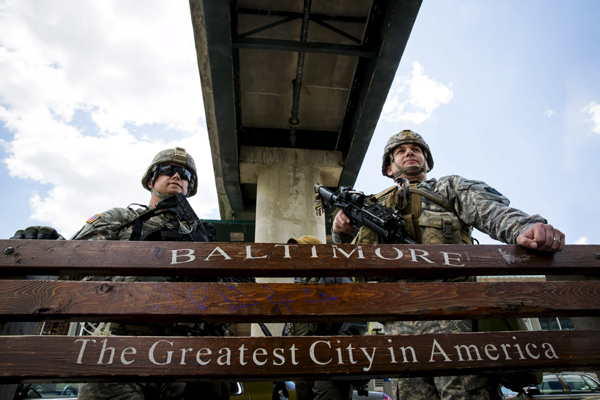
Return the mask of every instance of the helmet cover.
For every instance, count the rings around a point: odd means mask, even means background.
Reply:
[[[152,189],[148,186],[148,182],[152,179],[152,187],[156,178],[155,173],[159,166],[165,164],[175,164],[187,168],[192,174],[192,179],[189,183],[187,197],[190,197],[196,194],[197,190],[197,173],[195,163],[191,155],[188,154],[184,148],[176,147],[173,149],[168,149],[161,151],[153,158],[152,162],[148,167],[141,181],[142,186],[147,190],[152,191]]]

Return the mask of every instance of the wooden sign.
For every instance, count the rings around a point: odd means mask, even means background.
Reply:
[[[0,246],[4,250],[0,258],[0,274],[5,276],[32,275],[136,275],[159,276],[169,275],[210,277],[223,276],[293,277],[300,276],[367,276],[439,278],[472,275],[476,276],[548,274],[557,275],[600,275],[600,245],[570,245],[557,254],[532,251],[516,245],[480,245],[476,246],[446,245],[322,245],[165,242],[82,241],[2,240]]]
[[[0,336],[0,382],[56,381],[207,380],[280,380],[288,378],[313,379],[414,376],[529,370],[590,369],[600,365],[600,331],[471,333],[385,336],[355,336],[247,338],[218,337]],[[596,316],[600,314],[600,285],[597,281],[498,283],[394,283],[323,285],[283,284],[225,284],[201,282],[164,282],[48,281],[2,280],[0,284],[0,321],[39,321],[43,320],[139,322],[170,323],[196,321],[236,322],[277,321],[364,321],[464,319],[539,316]],[[271,277],[344,276],[359,277],[442,278],[476,275],[520,275],[539,274],[600,276],[600,245],[570,246],[558,254],[541,253],[514,246],[406,245],[320,245],[91,241],[2,240],[0,245],[4,250],[0,258],[0,274],[5,277],[29,275],[184,276],[200,281],[215,277],[246,276]]]
[[[65,319],[71,321],[179,322],[192,320],[245,322],[270,321],[362,321],[419,320],[559,316],[600,316],[600,281],[570,282],[476,283],[392,283],[321,285],[311,284],[226,284],[195,282],[93,282],[0,280],[0,319],[7,321],[32,321]]]
[[[600,331],[539,331],[523,332],[440,334],[387,336],[280,337],[258,338],[174,337],[30,336],[0,337],[2,360],[0,364],[0,383],[25,382],[35,380],[78,382],[84,381],[177,380],[205,380],[209,379],[240,380],[324,379],[328,378],[422,376],[426,375],[469,374],[507,370],[589,369],[600,364]]]

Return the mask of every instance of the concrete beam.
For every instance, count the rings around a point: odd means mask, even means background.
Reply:
[[[218,0],[190,0],[190,6],[198,64],[200,75],[207,125],[222,219],[230,219],[231,210],[244,210],[243,198],[239,184],[237,157],[237,139],[234,91],[233,66],[231,40],[231,27],[229,15],[229,3]],[[206,19],[205,14],[210,14],[211,18]],[[215,86],[220,90],[214,90]]]
[[[261,170],[269,166],[288,164],[291,160],[295,165],[309,166],[312,168],[316,168],[321,172],[322,185],[330,187],[337,187],[343,168],[342,152],[334,151],[298,149],[263,147],[241,146],[240,151],[239,163],[240,167],[240,182],[243,184],[256,184]]]

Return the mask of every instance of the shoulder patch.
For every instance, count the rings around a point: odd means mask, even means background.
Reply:
[[[86,222],[91,224],[92,223],[99,219],[101,216],[101,214],[96,214],[94,215],[87,220],[86,221]]]
[[[503,195],[495,189],[491,187],[487,186],[486,185],[485,190],[488,191],[488,192],[498,196],[502,196],[503,198]]]

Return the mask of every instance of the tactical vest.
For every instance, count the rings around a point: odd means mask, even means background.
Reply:
[[[213,225],[201,220],[191,231],[187,225],[183,224],[170,212],[156,213],[155,210],[149,210],[123,226],[123,227],[133,226],[129,241],[187,241],[216,242],[216,231]],[[170,222],[165,223],[146,231],[144,225],[145,222],[158,215],[164,215],[162,216]]]
[[[367,201],[376,202],[402,214],[405,223],[405,227],[411,238],[418,243],[427,244],[472,244],[473,242],[470,231],[463,229],[452,205],[444,198],[429,191],[417,188],[418,181],[410,184],[406,199],[399,197],[399,190],[397,186],[393,186],[371,197]],[[375,233],[369,229],[362,228],[353,243],[380,243],[379,239]],[[429,202],[423,200],[424,197],[439,207],[422,207]]]

